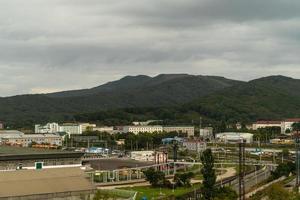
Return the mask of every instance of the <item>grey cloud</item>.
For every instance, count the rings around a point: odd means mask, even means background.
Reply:
[[[91,87],[129,75],[143,74],[154,75],[161,73],[184,73],[221,75],[231,78],[247,80],[258,77],[273,74],[291,75],[295,77],[300,77],[300,72],[298,68],[300,47],[299,42],[300,2],[288,0],[253,0],[249,1],[233,0],[134,0],[125,1],[113,0],[26,0],[3,0],[0,5],[3,9],[0,16],[0,96]]]

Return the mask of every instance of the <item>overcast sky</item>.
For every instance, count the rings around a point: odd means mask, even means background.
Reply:
[[[241,80],[248,80],[274,74],[280,74],[300,78],[300,1],[292,0],[139,0],[0,0],[0,96],[5,96],[28,93],[42,93],[69,89],[88,88],[129,75],[145,74],[153,76],[162,73],[183,73],[207,75],[218,75]]]

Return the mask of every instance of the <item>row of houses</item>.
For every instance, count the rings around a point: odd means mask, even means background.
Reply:
[[[273,127],[279,127],[281,129],[281,133],[284,134],[290,131],[292,131],[292,125],[295,123],[300,123],[300,118],[293,118],[289,119],[285,119],[281,121],[271,121],[273,120],[267,121],[258,121],[254,123],[253,122],[252,129],[255,130],[256,130],[260,128]]]

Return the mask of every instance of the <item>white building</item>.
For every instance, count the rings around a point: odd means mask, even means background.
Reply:
[[[97,124],[84,123],[80,123],[80,124],[82,128],[82,132],[87,132],[85,131],[93,130],[94,127],[95,129],[96,125]]]
[[[287,133],[285,132],[288,131],[288,130],[292,132],[293,127],[291,126],[295,123],[300,123],[300,118],[294,118],[292,119],[286,119],[281,122],[281,133],[283,134]]]
[[[130,158],[135,160],[142,161],[154,161],[155,159],[155,152],[153,151],[132,151],[130,154]]]
[[[203,151],[206,150],[207,147],[205,142],[204,142],[200,140],[187,140],[183,142],[183,147],[184,147],[189,150],[191,151],[195,151],[198,152],[198,153]]]
[[[252,143],[253,141],[253,134],[249,133],[230,132],[229,132],[224,132],[226,133],[220,133],[216,134],[216,140],[220,142],[229,143],[238,143],[242,140],[245,140],[247,144],[248,143]]]
[[[275,127],[280,127],[282,126],[282,122],[280,121],[258,121],[254,123],[253,122],[252,129],[255,130],[256,130],[260,128]]]
[[[49,133],[55,133],[59,132],[59,127],[58,123],[48,123],[45,125],[41,125],[39,124],[35,125],[35,133],[42,133],[40,134]]]
[[[130,132],[135,134],[142,133],[150,133],[159,132],[163,132],[163,127],[159,125],[154,125],[156,126],[124,126],[123,128],[123,132],[127,133]]]
[[[24,133],[16,130],[1,130],[0,133],[0,143],[3,143],[2,138],[9,137],[16,137],[22,135],[24,135]]]
[[[192,126],[164,126],[163,129],[164,132],[177,132],[186,133],[188,137],[194,136],[195,130],[196,129]]]
[[[113,133],[114,131],[114,127],[112,126],[105,126],[101,127],[95,127],[94,126],[93,131],[105,132],[109,133]]]
[[[83,130],[82,129],[82,125],[80,124],[66,123],[60,126],[59,127],[59,132],[65,132],[69,134],[69,135],[74,134],[82,134]]]
[[[203,139],[207,139],[212,140],[213,138],[213,128],[211,127],[205,127],[207,128],[200,129],[199,134],[199,136],[203,138]]]

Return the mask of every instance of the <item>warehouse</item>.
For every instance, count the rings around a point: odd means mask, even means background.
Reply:
[[[224,132],[226,133],[220,133],[216,134],[216,139],[218,142],[229,143],[238,143],[242,140],[245,140],[247,144],[248,143],[252,143],[253,141],[253,134],[249,133],[230,132],[229,132]]]
[[[22,168],[23,169],[34,169],[37,167],[37,163],[40,168],[57,168],[74,167],[78,167],[82,166],[81,159],[84,153],[76,152],[64,152],[60,153],[44,153],[22,154],[15,155],[5,154],[1,154],[0,157],[0,171],[14,170]]]

